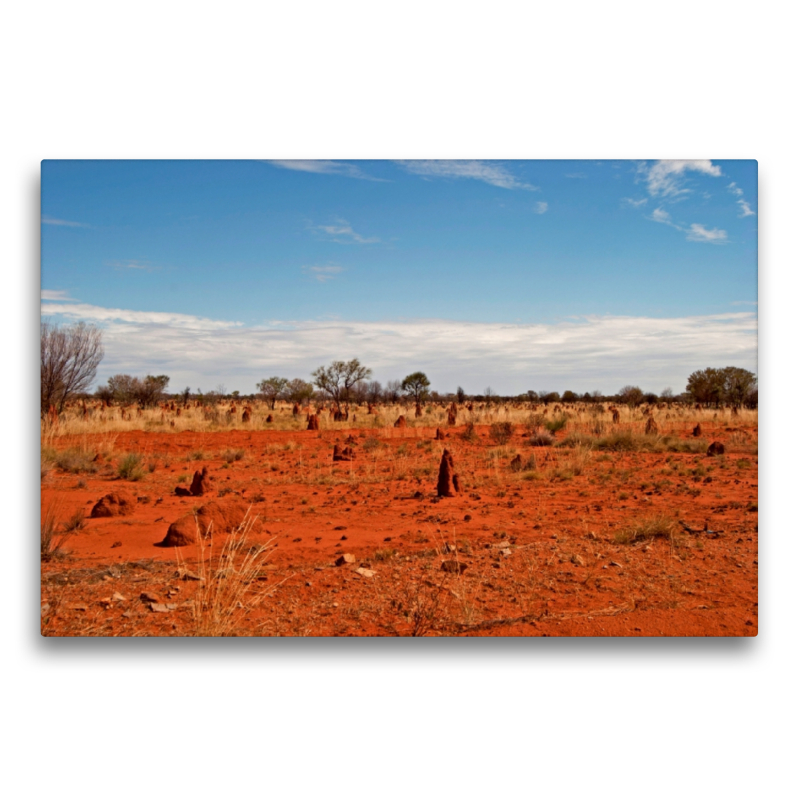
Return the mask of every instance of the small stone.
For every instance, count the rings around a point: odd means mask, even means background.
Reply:
[[[376,574],[375,571],[361,567],[355,570],[356,573],[365,578],[372,578]]]
[[[512,551],[510,548],[506,548],[502,550],[501,549],[501,553],[504,557],[508,557],[512,555]]]
[[[84,604],[76,604],[71,606],[72,610],[81,611],[86,611],[88,607]]]
[[[122,546],[122,542],[120,541],[116,541],[111,545],[111,549],[117,548]]]
[[[171,610],[168,605],[160,603],[154,602],[150,604],[150,610],[157,613],[167,613]],[[174,604],[170,604],[175,608]]]
[[[112,600],[116,602],[126,602],[127,598],[118,592],[115,592],[112,596]]]
[[[584,560],[581,556],[577,554],[573,554],[570,559],[572,563],[580,566],[584,566],[585,564]]]
[[[140,599],[146,602],[155,603],[160,603],[160,598],[150,593],[145,591],[140,594]]]
[[[464,517],[464,521],[467,522],[471,521],[472,520],[472,516],[470,514],[466,514]]]
[[[503,540],[502,542],[491,545],[495,548],[500,549],[504,549],[509,547],[511,543],[507,540]]]
[[[179,570],[178,575],[183,581],[202,581],[201,577],[195,573],[187,569]]]
[[[610,566],[613,566],[622,569],[622,565],[614,561],[610,561]]]
[[[442,571],[461,574],[467,569],[467,564],[454,560],[449,560],[442,562],[441,567]]]
[[[347,564],[351,564],[356,562],[356,559],[354,555],[349,553],[343,553],[336,559],[335,564],[337,566],[341,566]]]

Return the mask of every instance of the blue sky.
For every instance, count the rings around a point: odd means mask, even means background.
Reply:
[[[631,381],[649,390],[681,389],[693,369],[731,364],[756,369],[757,165],[754,161],[43,161],[42,166],[42,313],[61,321],[87,319],[105,327],[106,354],[97,381],[117,372],[169,374],[171,389],[224,386],[250,393],[259,379],[275,374],[299,378],[333,358],[361,358],[382,382],[423,368],[439,390],[481,392],[487,384],[502,394],[537,389],[613,392]]]

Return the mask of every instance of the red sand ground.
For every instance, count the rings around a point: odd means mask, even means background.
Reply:
[[[203,632],[192,610],[199,582],[180,580],[176,550],[157,548],[171,522],[212,499],[243,498],[258,517],[248,544],[274,541],[276,548],[249,588],[232,633],[250,635],[754,636],[758,629],[757,457],[752,446],[720,457],[674,453],[591,453],[579,475],[556,473],[573,454],[569,448],[530,448],[519,433],[498,453],[487,426],[476,426],[477,441],[466,441],[452,428],[444,442],[434,442],[435,428],[369,431],[230,431],[215,433],[118,433],[110,459],[93,462],[97,471],[72,474],[55,469],[42,482],[42,509],[57,501],[59,521],[85,511],[84,526],[65,543],[68,554],[42,563],[42,635],[187,635]],[[661,514],[680,521],[701,533],[689,533],[680,525],[676,536],[622,544],[614,537],[629,524]],[[90,509],[104,494],[123,489],[139,499],[133,516],[89,519]],[[443,447],[453,452],[464,490],[457,497],[438,499],[434,489]],[[207,465],[215,481],[213,497],[177,497],[176,485],[188,488],[194,471]],[[127,452],[143,453],[144,476],[136,482],[117,478],[117,462]],[[332,449],[353,434],[356,461],[332,464]],[[102,446],[107,436],[55,439],[55,448]],[[537,475],[509,469],[513,454],[536,458]],[[181,547],[179,556],[189,569],[198,570],[196,547]],[[706,440],[728,441],[732,428],[704,429]],[[441,564],[449,559],[467,566],[463,573],[442,571]],[[334,566],[340,553],[354,554],[355,563]],[[216,557],[226,537],[213,540]],[[355,572],[358,567],[373,571],[372,577]],[[167,609],[150,610],[155,599]]]

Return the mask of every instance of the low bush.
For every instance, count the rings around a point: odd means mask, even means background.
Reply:
[[[563,429],[567,426],[568,417],[565,415],[560,415],[552,420],[546,420],[543,424],[544,428],[554,434],[558,431]]]
[[[489,435],[494,442],[499,445],[504,445],[510,440],[513,435],[513,425],[509,422],[497,422],[499,423],[494,423],[490,426]]]
[[[144,476],[144,471],[142,467],[142,459],[141,455],[134,453],[130,453],[122,457],[118,464],[117,470],[117,474],[120,478],[133,481],[141,480]]]
[[[538,447],[551,446],[555,442],[553,435],[546,431],[538,431],[530,436],[528,442],[531,446]]]
[[[97,466],[93,459],[95,454],[76,448],[70,448],[55,454],[55,463],[58,469],[72,474],[87,473],[93,473],[97,472]]]
[[[478,434],[476,433],[474,424],[470,421],[465,427],[464,431],[461,434],[461,436],[464,440],[472,442],[476,441],[478,438]]]

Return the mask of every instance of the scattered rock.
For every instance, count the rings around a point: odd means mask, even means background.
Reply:
[[[346,564],[351,564],[356,562],[356,559],[354,555],[349,553],[343,553],[334,562],[336,566],[342,566]]]
[[[442,562],[441,567],[442,571],[461,574],[467,569],[467,564],[456,560],[448,560]]]
[[[122,542],[120,541],[116,541],[111,545],[111,549],[117,548],[122,546]]]
[[[127,600],[128,599],[118,592],[115,592],[112,596],[112,600],[116,602],[126,602]]]
[[[156,603],[160,602],[161,599],[149,592],[145,591],[140,594],[140,599],[146,602]]]
[[[169,605],[155,602],[150,604],[150,610],[157,613],[168,613],[171,609]]]
[[[182,497],[188,497],[192,496],[191,491],[185,487],[177,486],[175,489],[175,495]]]
[[[130,494],[123,491],[108,494],[101,498],[92,509],[90,513],[90,518],[99,518],[121,516],[126,516],[134,513],[136,506],[136,499]]]
[[[360,567],[355,570],[355,573],[365,578],[372,578],[376,574],[375,571],[366,568]]]

